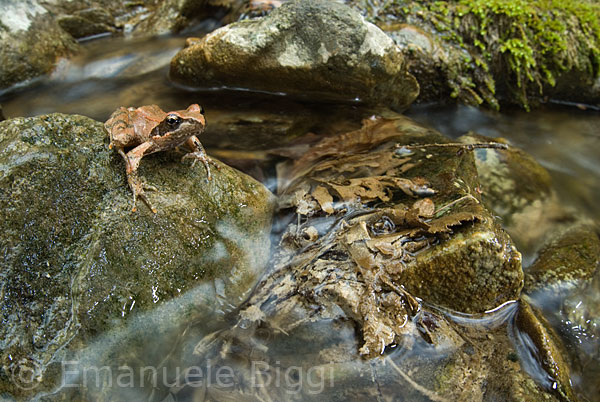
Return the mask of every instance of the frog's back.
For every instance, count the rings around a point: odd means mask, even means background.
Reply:
[[[158,123],[152,120],[146,118],[137,111],[139,109],[120,107],[110,117],[105,123],[105,127],[109,135],[111,145],[119,148],[123,148],[136,146],[145,142],[150,138],[149,134],[152,129]]]

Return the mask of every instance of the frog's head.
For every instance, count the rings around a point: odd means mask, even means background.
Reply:
[[[206,124],[203,108],[197,104],[193,104],[184,110],[172,111],[167,113],[162,121],[152,130],[151,137],[158,142],[180,143],[186,140],[193,135],[198,135],[202,133]]]

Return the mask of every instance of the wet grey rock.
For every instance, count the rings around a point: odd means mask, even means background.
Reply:
[[[215,31],[184,49],[172,60],[170,74],[171,78],[178,83],[200,87],[218,87],[222,86],[274,92],[281,92],[301,96],[310,96],[317,99],[352,100],[358,99],[368,103],[404,108],[415,99],[419,91],[417,82],[407,71],[403,56],[393,41],[374,25],[366,22],[357,12],[342,4],[321,0],[307,0],[287,2],[263,18],[242,21],[228,25]]]
[[[77,44],[71,36],[64,32],[44,7],[34,0],[25,1],[3,1],[0,5],[0,89],[5,89],[15,84],[52,72],[61,57],[66,57],[77,50]]]
[[[207,182],[205,169],[180,162],[181,154],[174,152],[159,153],[143,160],[140,173],[160,191],[148,194],[158,211],[155,216],[140,202],[137,213],[131,212],[131,194],[126,181],[123,160],[108,148],[103,124],[82,116],[53,114],[34,118],[16,118],[0,123],[0,215],[4,225],[0,245],[2,255],[0,276],[2,326],[0,330],[0,393],[27,394],[13,380],[26,362],[34,362],[39,371],[34,383],[37,391],[52,388],[54,377],[45,371],[52,361],[62,361],[58,354],[84,346],[98,335],[121,328],[133,317],[151,310],[204,284],[211,284],[201,298],[193,298],[188,303],[209,305],[221,299],[232,305],[241,302],[268,260],[273,195],[255,180],[223,164],[220,171],[213,169],[213,181]],[[186,304],[179,307],[179,315],[168,315],[170,320],[184,313]]]

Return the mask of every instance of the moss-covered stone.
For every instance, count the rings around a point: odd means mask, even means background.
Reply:
[[[532,308],[528,302],[526,296],[520,301],[519,310],[515,321],[517,329],[528,336],[529,340],[533,344],[521,343],[521,347],[530,348],[526,353],[535,360],[537,364],[543,368],[548,377],[544,379],[544,387],[551,392],[561,401],[576,401],[571,385],[570,371],[566,351],[562,343],[551,327],[539,312]]]
[[[573,102],[599,103],[600,96],[600,7],[596,1],[570,1],[548,0],[534,2],[523,0],[506,0],[408,1],[398,0],[375,6],[369,2],[359,0],[346,2],[361,10],[368,18],[405,45],[403,51],[420,83],[426,83],[436,79],[440,80],[432,91],[422,90],[422,101],[437,100],[448,95],[468,104],[485,104],[497,109],[500,102],[518,104],[526,108],[537,99],[549,96]],[[406,36],[411,26],[429,33],[432,44],[429,48],[420,46],[414,35]]]
[[[123,325],[128,317],[143,312],[189,291],[199,284],[214,280],[214,297],[224,297],[234,305],[243,299],[266,263],[269,253],[269,234],[273,196],[258,182],[225,165],[213,173],[213,180],[207,183],[205,170],[180,162],[181,155],[174,152],[159,153],[142,161],[140,173],[160,190],[148,195],[159,212],[155,215],[141,204],[136,213],[131,212],[131,194],[125,178],[125,167],[120,156],[109,149],[103,124],[82,116],[54,114],[32,118],[17,118],[0,123],[0,219],[4,222],[0,248],[2,252],[0,309],[3,322],[0,333],[2,343],[0,392],[18,392],[8,380],[23,359],[36,362],[40,368],[40,380],[47,381],[43,371],[58,351],[74,345],[83,346],[100,334]]]
[[[546,286],[563,286],[581,280],[590,280],[597,270],[600,263],[600,241],[595,227],[590,224],[581,223],[562,229],[557,229],[550,241],[541,250],[538,257],[526,271],[525,288],[527,292]]]
[[[410,104],[418,94],[418,85],[413,77],[407,73],[403,57],[391,39],[375,26],[367,22],[355,11],[344,5],[324,0],[305,0],[286,3],[264,18],[242,21],[228,25],[215,31],[178,53],[171,62],[170,77],[178,83],[200,87],[228,87],[287,93],[299,96],[311,96],[315,99],[329,99],[349,101],[359,100],[401,108]]]

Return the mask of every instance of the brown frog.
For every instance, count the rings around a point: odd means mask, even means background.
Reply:
[[[127,108],[121,107],[114,112],[106,122],[105,126],[110,136],[110,148],[115,147],[126,163],[126,169],[129,186],[133,192],[133,206],[132,211],[136,211],[136,201],[138,196],[144,201],[153,212],[157,212],[144,193],[144,189],[157,191],[154,187],[146,184],[139,178],[137,171],[140,161],[145,155],[173,148],[185,143],[193,151],[183,156],[182,161],[189,158],[193,159],[192,167],[199,159],[204,165],[207,172],[207,179],[211,180],[209,163],[219,168],[207,155],[197,136],[203,132],[206,125],[203,108],[196,104],[192,104],[187,109],[174,111],[166,113],[158,105],[149,105],[136,108],[131,107]]]

